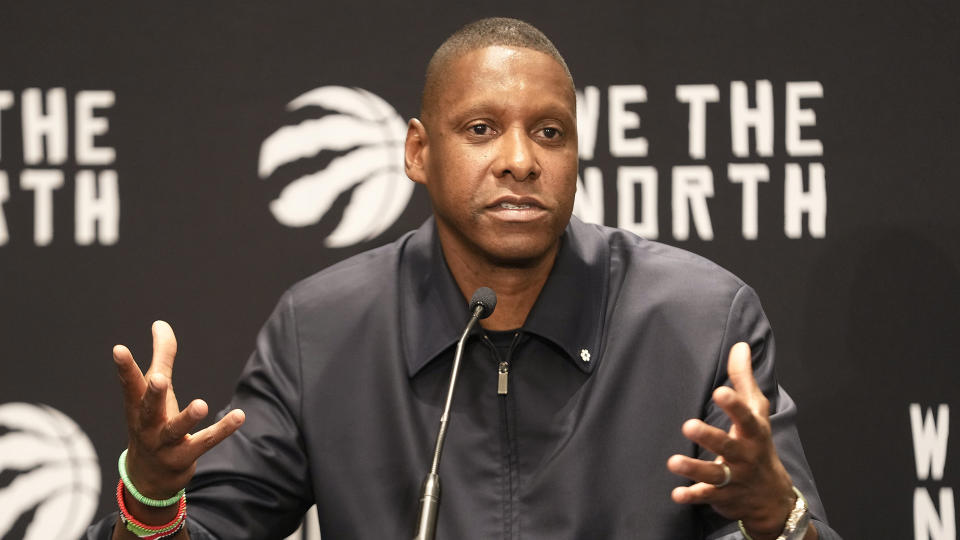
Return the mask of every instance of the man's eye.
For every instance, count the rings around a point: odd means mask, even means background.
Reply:
[[[484,135],[488,133],[490,129],[488,125],[484,124],[476,124],[471,126],[470,126],[469,130],[475,135]]]
[[[552,139],[556,138],[560,136],[560,132],[557,128],[547,127],[542,130],[543,136],[548,139]]]

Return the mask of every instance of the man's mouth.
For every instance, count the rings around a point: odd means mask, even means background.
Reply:
[[[488,211],[498,220],[511,223],[525,223],[537,221],[543,219],[547,214],[547,212],[539,200],[529,197],[509,196],[511,197],[503,197],[489,206]]]
[[[530,204],[515,204],[507,202],[500,202],[499,207],[510,210],[519,210],[528,209],[532,207]]]

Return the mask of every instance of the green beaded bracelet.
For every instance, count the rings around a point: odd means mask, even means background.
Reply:
[[[138,526],[132,522],[127,521],[125,525],[128,531],[141,538],[149,536],[165,534],[170,534],[179,529],[183,525],[183,520],[179,520],[168,527],[160,530],[152,530],[143,528]]]
[[[177,504],[181,498],[185,495],[185,489],[181,489],[177,494],[167,499],[161,500],[149,498],[140,493],[129,479],[126,468],[126,460],[127,450],[125,449],[119,457],[118,466],[119,473],[124,485],[131,495],[142,504],[153,507],[168,507]]]

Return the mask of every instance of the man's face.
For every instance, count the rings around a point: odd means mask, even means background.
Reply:
[[[427,186],[446,255],[499,265],[522,266],[534,264],[554,255],[558,240],[571,215],[576,188],[577,164],[576,104],[572,86],[563,68],[550,56],[531,49],[495,46],[472,51],[450,61],[437,90],[435,103],[429,104],[424,127],[412,120],[407,143],[407,171],[411,178]],[[423,141],[410,141],[421,136]]]

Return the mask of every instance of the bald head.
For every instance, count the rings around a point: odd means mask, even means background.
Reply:
[[[433,108],[437,101],[437,95],[443,82],[448,75],[451,63],[465,54],[471,51],[492,46],[504,46],[531,49],[549,55],[563,68],[569,80],[571,92],[573,92],[573,80],[565,61],[551,41],[538,29],[526,22],[510,18],[494,17],[479,20],[464,26],[445,40],[436,51],[428,64],[421,102],[421,118],[427,122]]]

